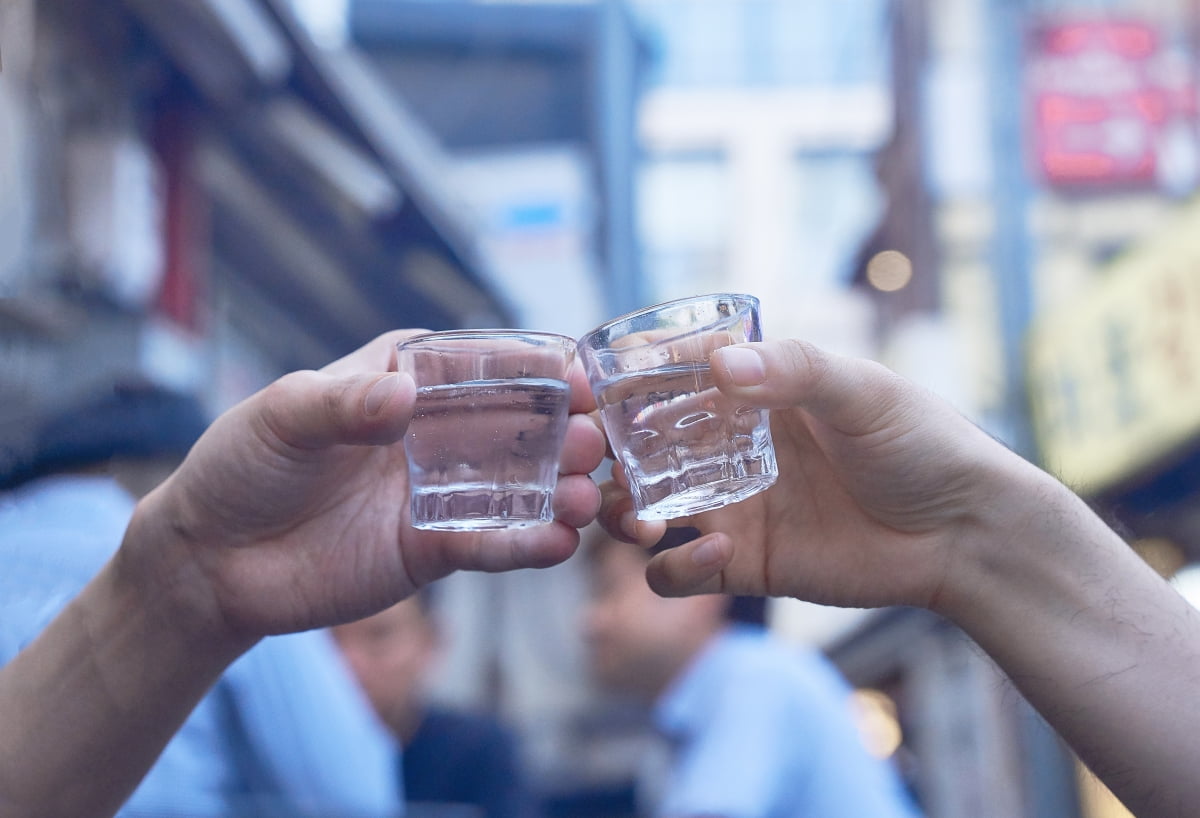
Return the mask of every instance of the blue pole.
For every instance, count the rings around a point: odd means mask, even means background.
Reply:
[[[606,287],[607,309],[610,314],[620,314],[645,305],[646,288],[641,274],[634,215],[636,205],[633,181],[636,169],[636,108],[639,79],[639,39],[632,17],[623,0],[602,0],[598,8],[599,21],[594,48],[595,132],[598,148],[605,241],[602,263],[607,266],[600,276]]]
[[[1018,453],[1031,459],[1035,453],[1029,418],[1027,386],[1025,379],[1025,339],[1032,313],[1031,264],[1031,243],[1027,228],[1027,216],[1033,192],[1025,160],[1023,72],[1026,0],[988,0],[988,63],[993,166],[994,236],[990,255],[1000,322],[1004,370],[1004,400],[992,420],[993,431]]]

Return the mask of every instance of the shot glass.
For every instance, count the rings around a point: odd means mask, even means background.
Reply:
[[[466,330],[424,334],[396,344],[398,370],[413,375],[417,388],[415,410],[404,441],[409,467],[411,525],[421,529],[452,530],[518,529],[552,521],[552,499],[568,417],[568,374],[575,355],[575,339],[555,334],[509,330]]]
[[[767,411],[736,404],[714,388],[708,361],[713,351],[725,345],[761,340],[758,299],[744,294],[714,294],[673,301],[641,310],[610,321],[583,337],[577,345],[612,448],[628,478],[637,515],[641,520],[672,519],[718,508],[754,495],[774,484],[778,474]]]

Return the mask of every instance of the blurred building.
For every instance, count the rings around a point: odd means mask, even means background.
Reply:
[[[21,434],[46,403],[103,387],[117,376],[136,374],[203,396],[211,409],[222,409],[286,370],[321,365],[389,328],[508,324],[513,310],[489,277],[476,234],[444,182],[440,149],[421,125],[354,51],[318,48],[285,0],[74,2],[14,0],[0,6],[0,388],[1,447],[21,446]]]
[[[1200,268],[1200,98],[1200,3],[1114,3],[1101,16],[1078,9],[1040,10],[1031,32],[1030,78],[1035,106],[1031,112],[1034,194],[1031,206],[1033,327],[1028,337],[1028,383],[1038,453],[1044,466],[1084,494],[1128,539],[1132,547],[1198,605],[1196,577],[1200,572]],[[1088,817],[1106,815],[1112,798],[1085,782],[1082,805]]]
[[[508,294],[521,325],[580,336],[605,318],[642,306],[647,292],[635,241],[633,188],[635,112],[646,58],[646,47],[623,2],[570,3],[472,2],[461,0],[353,0],[349,6],[350,37],[370,56],[373,65],[431,129],[449,154],[448,182],[470,211],[498,285]]]
[[[1029,339],[1029,382],[1039,452],[1046,466],[1116,516],[1134,538],[1172,541],[1186,562],[1200,559],[1200,371],[1196,332],[1200,324],[1200,119],[1200,3],[1115,4],[1106,17],[1065,11],[1039,15],[1031,32],[1032,138],[1034,195],[1029,214],[1033,239],[1034,327]],[[1054,75],[1055,71],[1077,78],[1073,85]]]
[[[802,335],[843,352],[872,354],[870,305],[846,287],[853,275],[853,254],[878,217],[882,202],[872,168],[873,156],[889,136],[893,118],[887,1],[794,3],[786,0],[631,0],[655,53],[639,115],[638,230],[655,301],[707,291],[732,289],[756,294],[764,303],[764,333],[776,336]]]
[[[896,130],[878,165],[889,203],[879,227],[861,253],[856,283],[875,301],[881,358],[907,374],[915,373],[1016,450],[1060,476],[1124,530],[1133,547],[1166,574],[1179,571],[1185,588],[1200,537],[1200,360],[1193,355],[1200,318],[1200,216],[1195,203],[1198,177],[1197,60],[1198,3],[1188,2],[1037,0],[895,0],[894,8]],[[926,807],[931,815],[1114,816],[1128,814],[1086,776],[1029,707],[944,624],[913,613],[896,612],[844,637],[834,648],[861,682],[890,678],[909,720]],[[945,672],[909,663],[934,645]],[[971,671],[955,684],[953,668]],[[922,649],[900,649],[905,639]]]

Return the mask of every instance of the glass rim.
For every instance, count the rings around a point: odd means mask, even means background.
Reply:
[[[553,340],[563,342],[572,347],[577,343],[575,339],[566,335],[545,331],[502,328],[493,329],[461,329],[424,332],[396,342],[395,347],[398,351],[406,347],[415,346],[432,341],[483,340],[487,339],[508,340],[519,340],[523,338],[547,341]]]
[[[726,298],[746,301],[750,306],[758,307],[761,301],[755,296],[747,293],[727,292],[715,292],[674,299],[640,308],[608,320],[581,336],[578,342],[580,347],[590,346],[587,342],[595,336],[616,325],[660,310],[682,306],[691,303],[705,302],[722,298]],[[671,338],[677,338],[693,332],[702,330],[720,322],[714,321],[706,324],[684,330]],[[649,345],[672,339],[664,338],[643,345]]]

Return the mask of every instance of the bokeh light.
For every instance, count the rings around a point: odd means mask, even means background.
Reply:
[[[911,260],[904,254],[895,250],[887,250],[878,253],[869,260],[867,268],[867,278],[870,284],[878,290],[885,292],[893,292],[904,288],[912,280],[913,268]]]

